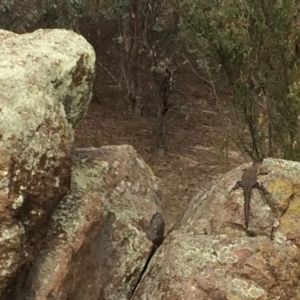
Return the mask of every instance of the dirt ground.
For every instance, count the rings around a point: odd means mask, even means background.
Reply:
[[[115,79],[119,76],[117,51],[116,46],[112,43],[110,33],[114,29],[110,27],[102,31],[100,36],[87,28],[82,33],[95,48],[97,55],[97,70],[94,86],[94,95],[87,114],[83,120],[76,126],[76,147],[99,147],[105,145],[131,144],[150,166],[156,175],[160,178],[163,195],[163,207],[167,228],[173,225],[181,216],[191,198],[215,176],[226,171],[245,161],[237,151],[228,151],[222,135],[222,128],[209,87],[200,82],[188,65],[180,67],[174,74],[173,96],[177,99],[176,103],[168,113],[166,123],[166,131],[167,150],[164,157],[157,157],[154,150],[155,144],[155,139],[152,133],[153,119],[129,114],[125,105],[125,93],[117,84]]]

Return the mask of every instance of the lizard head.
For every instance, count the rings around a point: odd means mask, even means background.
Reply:
[[[257,167],[261,167],[263,163],[264,159],[265,158],[256,158],[258,159],[254,159],[252,165],[252,166]]]

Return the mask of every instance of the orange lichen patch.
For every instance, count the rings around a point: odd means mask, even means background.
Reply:
[[[290,203],[287,210],[280,219],[280,225],[279,229],[288,239],[293,240],[299,247],[300,243],[300,228],[297,226],[295,226],[300,218],[300,193],[297,193],[291,198]]]
[[[292,181],[288,180],[288,179],[283,177],[275,179],[270,185],[269,184],[268,190],[272,195],[274,199],[278,199],[278,200],[275,205],[278,210],[284,210],[289,206],[290,200],[292,196],[295,192],[295,189]]]

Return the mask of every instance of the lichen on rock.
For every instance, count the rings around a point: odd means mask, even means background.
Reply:
[[[1,246],[1,252],[6,258],[10,257],[9,264],[1,264],[0,273],[5,274],[0,283],[0,295],[12,279],[17,270],[27,263],[47,230],[47,222],[57,204],[69,190],[71,173],[71,146],[74,139],[73,125],[77,123],[85,113],[91,99],[93,78],[95,62],[95,54],[91,45],[81,36],[71,31],[63,30],[41,30],[31,33],[18,35],[11,32],[0,30],[0,164],[0,236],[9,233],[14,233],[22,243],[16,243],[12,246],[9,240]]]
[[[102,299],[112,300],[114,299],[127,300],[138,280],[152,248],[153,243],[147,239],[147,229],[153,215],[161,214],[161,208],[157,205],[156,180],[149,168],[142,168],[139,163],[141,159],[132,147],[124,145],[122,146],[108,146],[97,149],[93,148],[75,150],[71,191],[57,207],[52,217],[45,244],[41,251],[37,256],[27,277],[29,286],[26,292],[32,300],[49,299],[50,295],[55,299],[93,300]],[[138,182],[147,189],[137,191],[131,188]],[[125,184],[125,190],[118,188],[128,181],[131,185]]]
[[[244,205],[243,194],[241,190],[232,194],[228,193],[241,175],[241,171],[248,165],[243,165],[225,174],[220,178],[212,183],[210,188],[199,192],[193,199],[177,227],[165,240],[154,256],[149,267],[132,300],[145,299],[159,299],[172,300],[187,299],[191,300],[208,299],[244,299],[271,300],[275,299],[294,300],[300,299],[299,279],[300,275],[299,263],[300,255],[299,243],[300,202],[299,191],[300,163],[276,159],[265,159],[264,166],[270,172],[265,176],[258,176],[261,182],[270,193],[266,200],[256,189],[252,193],[249,232],[244,229]]]

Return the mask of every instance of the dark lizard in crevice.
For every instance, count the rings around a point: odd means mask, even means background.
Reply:
[[[258,158],[260,159],[255,159],[250,167],[246,169],[242,175],[241,180],[237,181],[235,185],[231,190],[230,193],[231,193],[235,190],[243,187],[244,203],[245,225],[246,230],[248,231],[249,220],[250,208],[251,197],[252,193],[252,189],[255,188],[261,191],[266,196],[270,194],[265,188],[263,185],[258,182],[257,177],[259,175],[265,175],[268,173],[262,173],[261,170],[263,162],[263,158]]]

